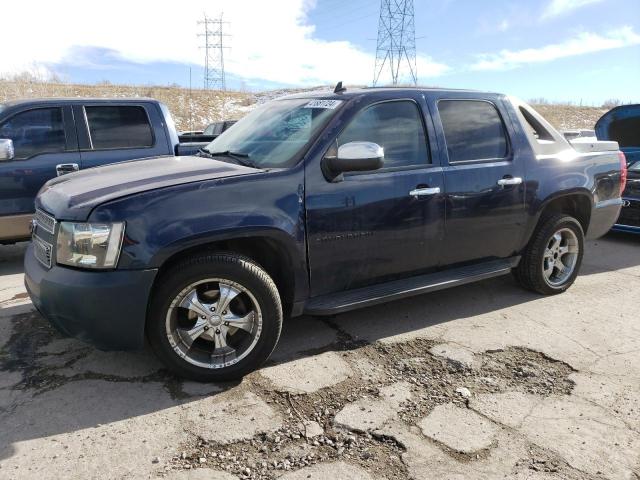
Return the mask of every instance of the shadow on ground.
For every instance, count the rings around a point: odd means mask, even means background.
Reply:
[[[76,340],[62,337],[36,312],[24,305],[4,307],[0,314],[0,460],[15,455],[18,442],[112,424],[149,415],[150,421],[158,421],[154,414],[181,407],[206,396],[215,396],[239,384],[205,385],[182,381],[163,369],[147,346],[143,352],[101,352]],[[510,276],[499,278],[327,318],[302,317],[285,322],[280,343],[268,364],[274,365],[325,352],[356,349],[379,340],[539,300],[541,296],[519,289]],[[627,261],[616,262],[617,255],[621,250],[638,249],[638,238],[615,234],[588,244],[583,273],[590,274],[613,269],[629,267],[629,257],[640,265],[640,255],[622,255]],[[21,273],[21,252],[25,251],[23,244],[12,247],[0,247],[9,254],[0,260],[0,275]],[[243,382],[250,382],[260,373],[253,373]]]

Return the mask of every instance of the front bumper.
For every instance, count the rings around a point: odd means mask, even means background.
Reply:
[[[158,270],[104,271],[87,271],[57,266],[47,269],[34,257],[33,245],[29,245],[25,254],[24,266],[25,272],[25,285],[35,307],[61,332],[93,344],[99,348],[107,350],[121,350],[142,348],[144,341],[144,331],[147,306],[151,288]]]

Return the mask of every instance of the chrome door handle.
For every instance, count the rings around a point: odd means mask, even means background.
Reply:
[[[56,170],[57,176],[59,176],[77,171],[79,170],[79,165],[76,163],[71,163],[67,164],[60,164],[56,165]]]
[[[499,180],[498,180],[497,184],[501,186],[516,185],[522,184],[524,180],[520,177],[513,177],[511,178],[503,178]]]
[[[434,187],[430,188],[417,188],[410,191],[409,194],[414,197],[426,196],[438,194],[440,193],[440,188],[438,187]]]

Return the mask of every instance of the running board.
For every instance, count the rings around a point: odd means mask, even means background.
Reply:
[[[519,263],[520,257],[516,256],[511,258],[491,261],[429,274],[422,275],[375,285],[316,297],[308,300],[305,304],[304,313],[311,315],[331,315],[425,293],[453,287],[507,274]]]

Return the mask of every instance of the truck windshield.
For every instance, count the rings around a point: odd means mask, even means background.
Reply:
[[[280,168],[293,166],[299,154],[314,137],[317,132],[324,127],[340,106],[341,100],[286,99],[273,101],[261,106],[239,121],[230,129],[224,132],[203,149],[207,153],[228,152],[245,156],[258,168]]]

